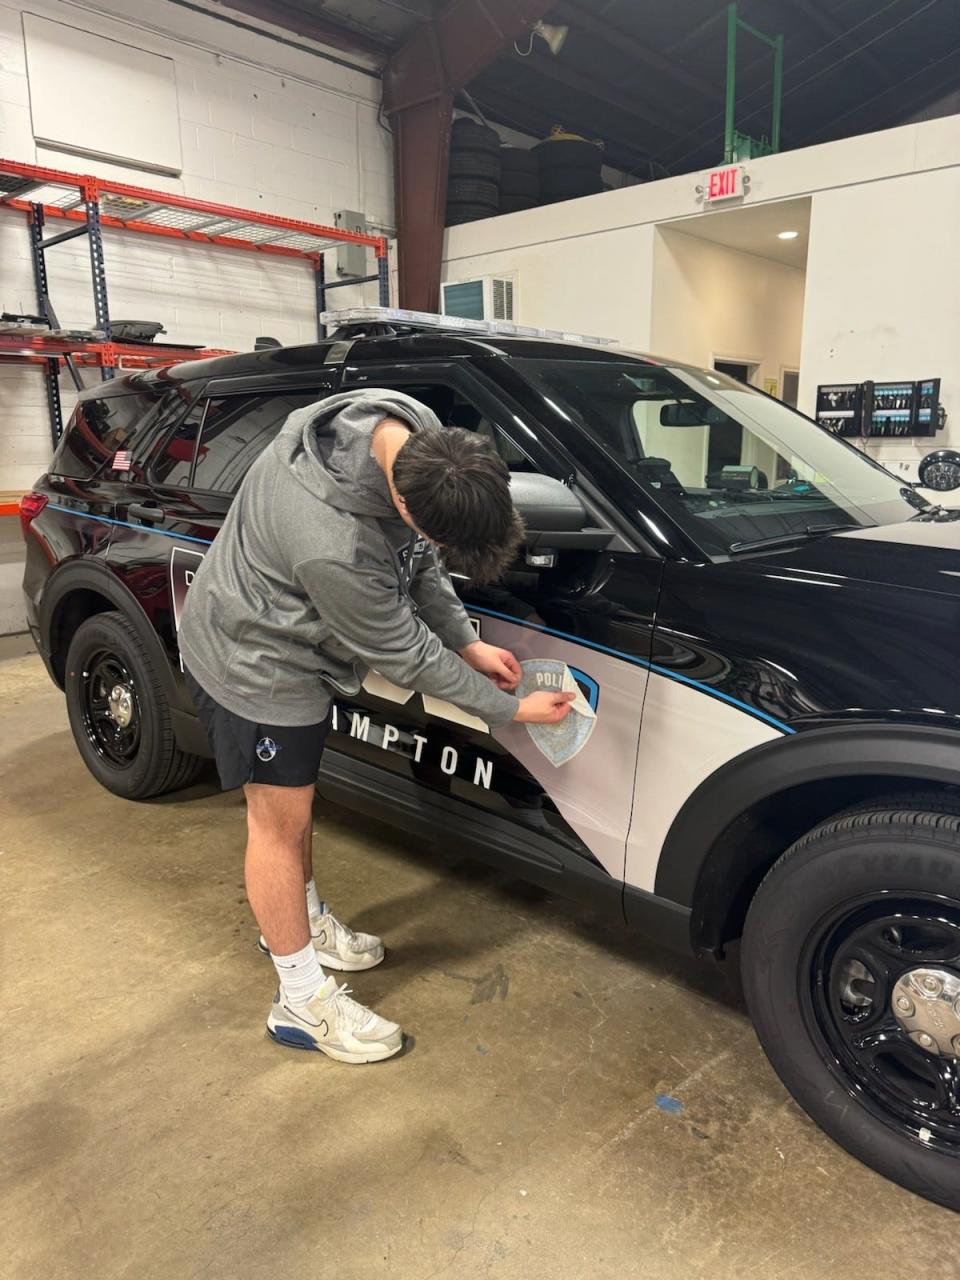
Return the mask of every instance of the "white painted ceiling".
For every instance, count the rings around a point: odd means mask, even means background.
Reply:
[[[708,209],[690,218],[675,220],[661,225],[680,232],[726,245],[732,248],[803,269],[806,262],[809,233],[810,199],[805,198],[730,209]],[[796,239],[786,241],[778,239],[778,233],[784,230],[795,230],[800,233]]]

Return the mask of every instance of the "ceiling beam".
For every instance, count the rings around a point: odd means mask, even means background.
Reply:
[[[482,80],[470,88],[470,96],[491,121],[529,135],[534,142],[546,138],[556,121],[554,113],[496,85],[489,86]],[[627,171],[639,169],[653,160],[650,152],[637,142],[636,138],[631,139],[606,131],[604,135],[604,163],[610,167]],[[572,131],[587,134],[593,130],[584,122],[568,117],[567,122]]]
[[[792,5],[818,27],[820,31],[847,48],[859,46],[858,36],[847,32],[843,25],[820,7],[816,0],[791,0]],[[870,68],[886,85],[892,84],[893,74],[868,48],[858,54],[859,61]]]
[[[389,55],[389,47],[385,42],[319,15],[311,14],[281,0],[229,0],[229,8],[309,39],[348,52],[362,52],[384,63]]]
[[[393,126],[400,305],[411,309],[433,311],[439,307],[441,265],[453,101],[455,93],[469,84],[497,56],[547,13],[553,0],[449,0],[429,22],[415,28],[384,68],[383,107],[391,116]]]
[[[676,138],[684,136],[691,128],[690,122],[681,121],[672,113],[665,109],[658,108],[654,111],[639,104],[622,95],[611,95],[593,78],[562,64],[550,54],[541,54],[535,49],[530,55],[523,57],[514,53],[514,62],[533,68],[537,74],[592,98],[621,113]]]
[[[953,48],[909,75],[866,99],[860,101],[839,116],[834,116],[826,123],[798,137],[794,145],[799,147],[815,145],[849,135],[843,123],[865,112],[870,130],[892,127],[914,108],[934,100],[940,89],[954,88],[960,75],[960,49]],[[884,125],[875,124],[875,109],[887,100],[895,110],[895,114],[888,115]],[[938,68],[944,68],[934,79],[933,73]],[[910,86],[914,86],[915,91],[910,91]]]
[[[590,33],[622,53],[627,53],[636,61],[657,71],[715,103],[722,100],[722,86],[686,70],[667,57],[650,48],[647,44],[599,19],[568,0],[562,0],[553,8],[552,15],[568,25]]]

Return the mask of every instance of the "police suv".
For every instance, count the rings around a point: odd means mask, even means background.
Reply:
[[[960,1210],[960,697],[956,645],[960,627],[960,511],[947,511],[787,406],[718,373],[554,336],[399,312],[365,309],[340,314],[328,342],[192,362],[117,378],[83,394],[48,472],[22,503],[29,626],[52,679],[64,690],[76,744],[91,773],[116,795],[138,800],[190,784],[208,751],[182,680],[176,628],[185,593],[248,468],[294,409],[346,388],[399,389],[430,405],[442,422],[481,433],[504,458],[528,532],[524,552],[497,586],[459,585],[480,637],[517,654],[528,687],[565,687],[578,696],[564,725],[492,727],[448,704],[396,687],[372,671],[357,697],[340,696],[318,786],[322,794],[429,837],[456,830],[465,847],[534,881],[615,913],[666,944],[720,960],[737,938],[747,1003],[762,1044],[788,1090],[827,1133],[871,1167],[921,1195]]]

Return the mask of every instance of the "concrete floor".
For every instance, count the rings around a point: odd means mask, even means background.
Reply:
[[[272,989],[270,965],[258,955],[240,875],[244,812],[239,798],[205,786],[158,803],[135,805],[115,799],[92,782],[73,747],[62,702],[22,639],[0,644],[0,796],[0,1011],[0,1273],[7,1280],[47,1277],[179,1280],[300,1277],[597,1280],[755,1277],[798,1280],[952,1274],[958,1220],[885,1182],[834,1147],[789,1100],[758,1048],[731,978],[659,953],[619,929],[499,874],[327,806],[317,806],[318,878],[344,919],[386,936],[390,950],[383,968],[354,977],[356,995],[403,1023],[415,1042],[395,1061],[358,1069],[275,1046],[262,1033]],[[678,1099],[679,1112],[658,1108],[657,1094]]]

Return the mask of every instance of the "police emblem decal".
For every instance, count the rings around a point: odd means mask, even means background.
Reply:
[[[278,744],[272,739],[268,737],[262,737],[256,744],[256,755],[261,762],[269,762],[274,759],[279,749]]]
[[[526,729],[531,739],[538,749],[556,768],[570,761],[586,746],[596,726],[598,695],[597,683],[579,672],[575,673],[563,661],[552,659],[530,659],[521,662],[522,678],[516,691],[519,698],[538,691],[568,691],[576,694],[569,713],[560,723],[552,725],[527,724]],[[583,694],[586,687],[588,695]]]

